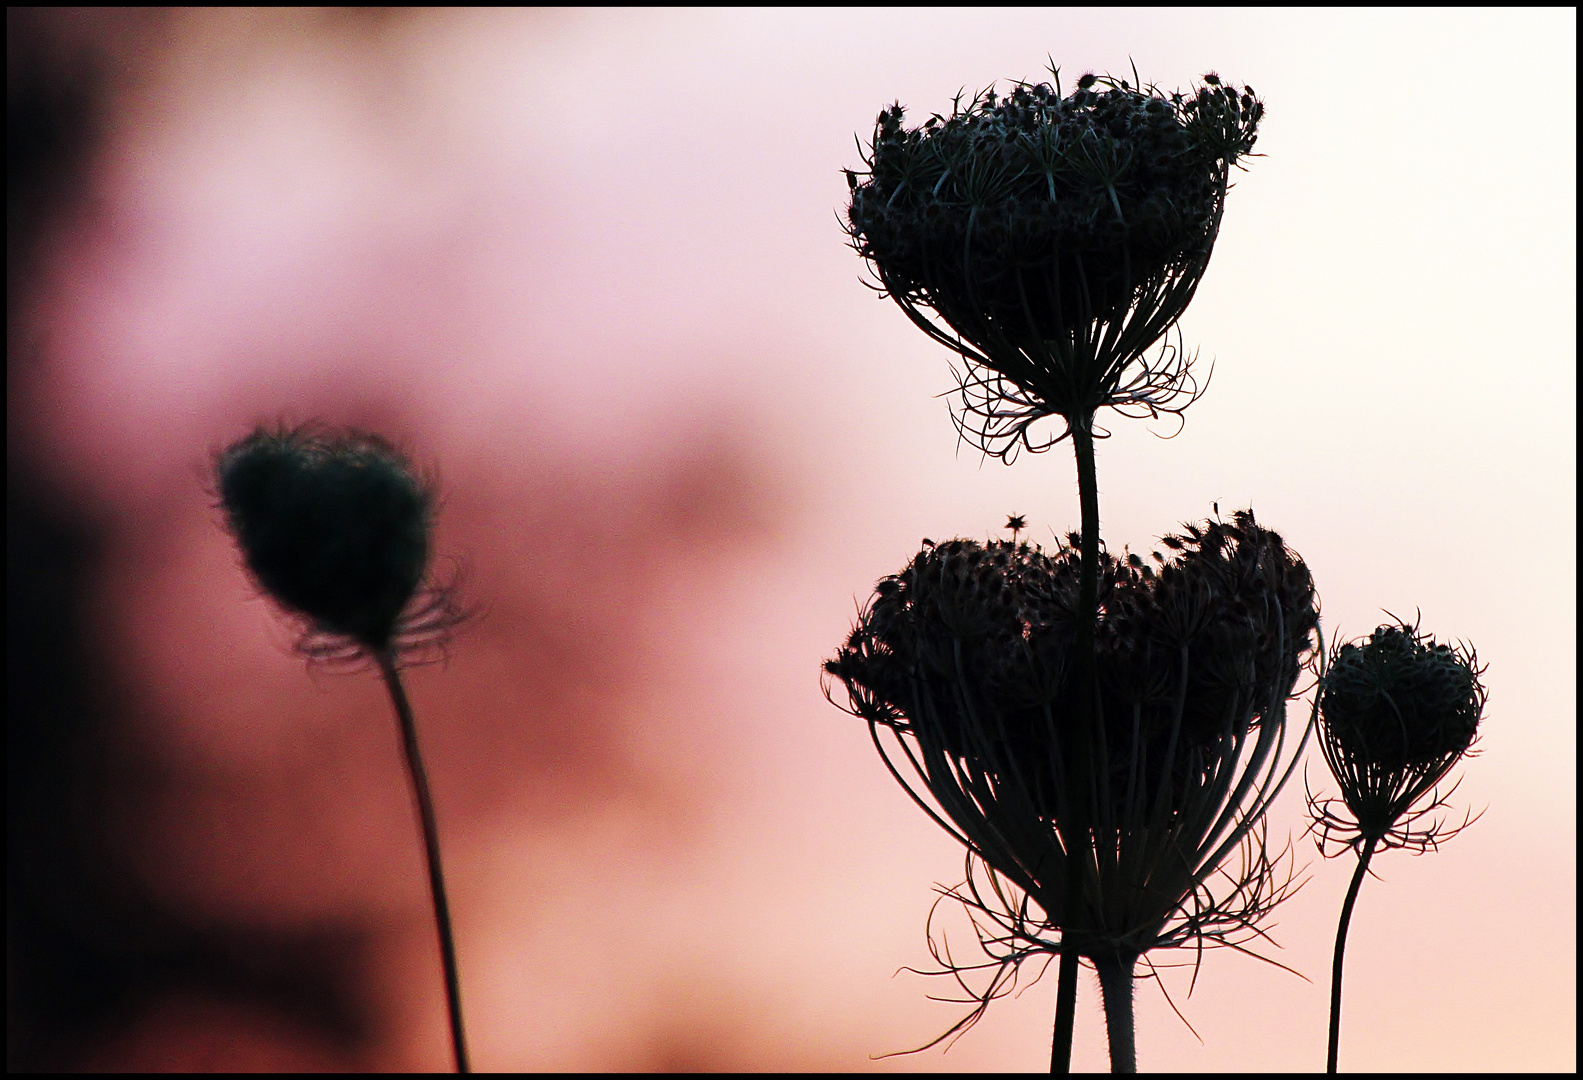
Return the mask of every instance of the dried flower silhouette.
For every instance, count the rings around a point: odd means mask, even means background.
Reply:
[[[1017,83],[1004,99],[989,89],[910,130],[899,103],[880,112],[863,172],[846,171],[852,195],[846,222],[853,248],[867,260],[882,290],[930,337],[962,356],[960,432],[986,453],[1009,459],[1020,449],[1044,450],[1101,407],[1133,414],[1179,413],[1197,394],[1189,356],[1171,347],[1152,365],[1143,356],[1178,321],[1204,275],[1220,223],[1232,167],[1251,152],[1264,107],[1246,86],[1239,93],[1212,74],[1188,97],[1103,76],[1084,75],[1073,93],[1062,98],[1057,69],[1054,85]],[[1068,430],[1046,441],[1033,442],[1028,428],[1045,415],[1064,417]]]
[[[1444,808],[1456,785],[1441,795],[1436,788],[1474,743],[1486,699],[1476,652],[1469,646],[1447,646],[1400,620],[1377,628],[1366,642],[1341,644],[1331,658],[1318,701],[1322,747],[1326,761],[1341,790],[1341,799],[1310,797],[1314,833],[1321,852],[1328,858],[1350,849],[1358,853],[1358,863],[1342,908],[1333,961],[1327,1071],[1337,1072],[1343,959],[1346,935],[1355,901],[1372,856],[1379,850],[1406,848],[1420,854],[1433,850],[1477,819],[1467,816],[1455,827],[1429,815]]]
[[[1050,68],[1056,85],[1017,82],[1004,99],[989,89],[909,130],[899,103],[879,113],[863,172],[846,171],[851,197],[845,224],[852,246],[867,262],[878,285],[921,330],[965,361],[957,377],[960,405],[952,418],[962,439],[1009,464],[1021,448],[1038,453],[1071,436],[1076,461],[1081,521],[1077,613],[1072,651],[1077,711],[1070,723],[1077,758],[1089,761],[1099,705],[1093,640],[1100,557],[1098,491],[1094,457],[1095,415],[1103,407],[1130,416],[1180,415],[1202,392],[1192,374],[1193,358],[1167,342],[1152,363],[1144,355],[1176,325],[1207,269],[1234,166],[1251,153],[1264,109],[1249,86],[1237,91],[1210,73],[1196,92],[1166,94],[1152,85],[1085,73],[1071,94],[1062,96],[1058,69]],[[1068,1070],[1078,974],[1074,952],[1061,956],[1051,1070]],[[1081,768],[1070,775],[1069,842],[1086,844],[1087,776]],[[1065,427],[1048,439],[1036,442],[1029,429],[1044,417],[1061,417]],[[1078,904],[1080,858],[1072,858],[1066,896]]]
[[[930,1046],[965,1030],[1015,984],[1017,966],[1035,955],[1068,954],[1089,959],[1099,971],[1116,1071],[1134,1071],[1132,987],[1136,962],[1153,949],[1242,945],[1262,932],[1258,925],[1296,886],[1266,854],[1261,817],[1294,769],[1310,727],[1292,739],[1285,709],[1318,634],[1318,601],[1305,564],[1246,510],[1163,539],[1173,557],[1154,556],[1158,571],[1135,555],[1100,557],[1099,620],[1094,640],[1099,692],[1097,723],[1086,739],[1077,653],[1082,613],[1076,536],[1048,555],[1037,544],[959,540],[925,545],[901,573],[881,580],[844,647],[825,667],[847,690],[849,712],[865,720],[887,767],[922,809],[968,849],[966,882],[945,894],[967,906],[987,962],[959,963],[930,940],[936,958],[977,1007]],[[962,973],[991,970],[987,986],[973,990]],[[1074,876],[1080,885],[1076,904],[1067,893]]]
[[[226,449],[217,460],[218,488],[227,523],[244,554],[249,571],[261,587],[304,624],[300,650],[315,660],[356,660],[389,651],[406,658],[443,644],[447,634],[460,620],[451,587],[426,586],[433,498],[398,451],[379,436],[360,432],[332,433],[305,426],[257,431]]]
[[[371,660],[379,667],[397,714],[409,774],[419,812],[443,966],[453,1049],[458,1072],[469,1071],[463,1030],[457,964],[444,883],[434,807],[420,753],[415,721],[398,669],[415,651],[440,644],[461,617],[449,587],[426,588],[434,498],[396,447],[376,435],[303,426],[272,431],[261,428],[222,451],[216,462],[217,486],[226,521],[257,584],[304,625],[299,647],[309,658],[342,661]]]

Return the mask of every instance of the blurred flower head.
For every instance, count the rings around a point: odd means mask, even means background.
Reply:
[[[1040,416],[1082,417],[1106,406],[1146,413],[1179,412],[1196,393],[1187,356],[1169,349],[1156,366],[1128,369],[1170,329],[1187,305],[1205,269],[1219,225],[1231,167],[1251,152],[1264,108],[1248,87],[1239,92],[1211,77],[1190,97],[1090,73],[1064,98],[1056,85],[1017,83],[1004,99],[990,89],[909,130],[900,103],[879,113],[864,173],[847,171],[851,195],[846,224],[854,249],[868,261],[882,287],[925,332],[966,359],[960,429],[986,452],[1008,457],[1019,445],[1043,450],[1028,439],[1027,427]]]
[[[1441,781],[1475,741],[1486,698],[1474,649],[1438,643],[1415,626],[1399,622],[1378,627],[1365,642],[1340,644],[1332,656],[1319,699],[1321,740],[1326,760],[1338,782],[1350,822],[1334,808],[1335,800],[1311,801],[1322,852],[1330,839],[1351,844],[1372,838],[1387,846],[1430,850],[1460,829],[1442,829],[1438,821],[1424,828],[1416,823],[1445,804],[1442,796],[1417,811],[1412,807]]]
[[[459,620],[448,588],[421,591],[429,565],[433,496],[398,449],[378,435],[357,431],[334,431],[306,425],[256,430],[218,454],[215,468],[221,508],[254,580],[284,608],[305,622],[302,650],[317,658],[345,658],[435,643]]]

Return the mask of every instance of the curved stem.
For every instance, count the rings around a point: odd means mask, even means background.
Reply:
[[[1075,671],[1078,690],[1078,708],[1072,743],[1072,767],[1067,770],[1068,791],[1062,835],[1067,847],[1065,903],[1062,924],[1063,945],[1070,941],[1081,917],[1084,872],[1089,856],[1089,774],[1091,767],[1090,729],[1096,719],[1094,637],[1097,602],[1099,519],[1092,425],[1093,413],[1069,418],[1077,467],[1081,520],[1079,607],[1074,646]],[[1052,1050],[1051,1073],[1069,1073],[1074,1024],[1079,959],[1075,950],[1063,949],[1059,972],[1057,1005]]]
[[[1133,970],[1136,962],[1136,955],[1119,954],[1111,957],[1094,958],[1101,986],[1109,1040],[1112,1073],[1136,1073],[1136,1067]]]
[[[1378,841],[1378,837],[1369,837],[1365,844],[1343,905],[1338,930],[1333,963],[1327,1072],[1337,1073],[1343,958],[1346,936],[1353,908],[1367,867]]]
[[[392,699],[401,728],[406,762],[417,802],[425,846],[426,861],[441,952],[453,1049],[457,1072],[470,1073],[464,1039],[456,956],[444,883],[435,813],[426,775],[420,753],[415,721],[390,650],[381,650],[377,655],[379,667]]]

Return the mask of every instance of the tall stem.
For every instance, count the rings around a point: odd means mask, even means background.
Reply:
[[[1071,746],[1073,763],[1066,771],[1069,794],[1062,836],[1067,848],[1065,907],[1062,925],[1063,946],[1071,943],[1081,917],[1084,870],[1089,857],[1089,775],[1091,767],[1090,732],[1096,718],[1094,636],[1097,602],[1097,578],[1099,535],[1099,514],[1093,440],[1093,413],[1069,418],[1077,468],[1081,521],[1079,603],[1074,646],[1078,708]],[[1069,1073],[1075,1014],[1079,958],[1075,949],[1063,948],[1059,971],[1057,1006],[1052,1049],[1051,1073]]]
[[[1366,841],[1344,902],[1339,924],[1333,963],[1327,1072],[1337,1073],[1343,960],[1346,935],[1356,898],[1378,839],[1371,836]]]
[[[464,1039],[456,956],[442,869],[436,820],[425,769],[422,762],[414,717],[390,650],[382,650],[376,655],[380,670],[392,699],[400,724],[407,767],[413,785],[422,828],[431,894],[440,944],[454,1058],[458,1073],[470,1073]]]
[[[1121,954],[1108,957],[1095,957],[1095,963],[1100,981],[1109,1040],[1112,1073],[1136,1073],[1136,1067],[1133,970],[1136,962],[1136,955]]]

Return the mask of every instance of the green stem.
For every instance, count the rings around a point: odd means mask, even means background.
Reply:
[[[464,1039],[456,956],[444,883],[436,819],[426,774],[421,758],[415,721],[391,651],[382,649],[377,655],[379,667],[392,699],[400,724],[407,767],[415,792],[425,845],[426,862],[441,951],[451,1035],[456,1068],[459,1073],[470,1073]]]
[[[1358,865],[1352,879],[1341,913],[1333,962],[1327,1072],[1337,1073],[1343,960],[1346,935],[1354,905],[1369,862],[1378,841],[1378,837],[1369,837],[1360,855]]]
[[[1089,845],[1089,774],[1091,766],[1090,731],[1096,718],[1094,638],[1097,603],[1097,579],[1099,536],[1099,515],[1092,426],[1093,413],[1069,418],[1076,461],[1081,515],[1079,605],[1075,634],[1074,653],[1078,707],[1066,777],[1069,790],[1062,836],[1067,848],[1065,903],[1062,925],[1063,945],[1072,941],[1082,913],[1083,880]],[[1062,949],[1050,1072],[1069,1073],[1075,1015],[1079,957],[1074,949]]]
[[[1136,955],[1119,954],[1109,957],[1095,957],[1095,963],[1100,981],[1109,1040],[1112,1073],[1136,1073],[1136,1067],[1133,970],[1136,962]]]

